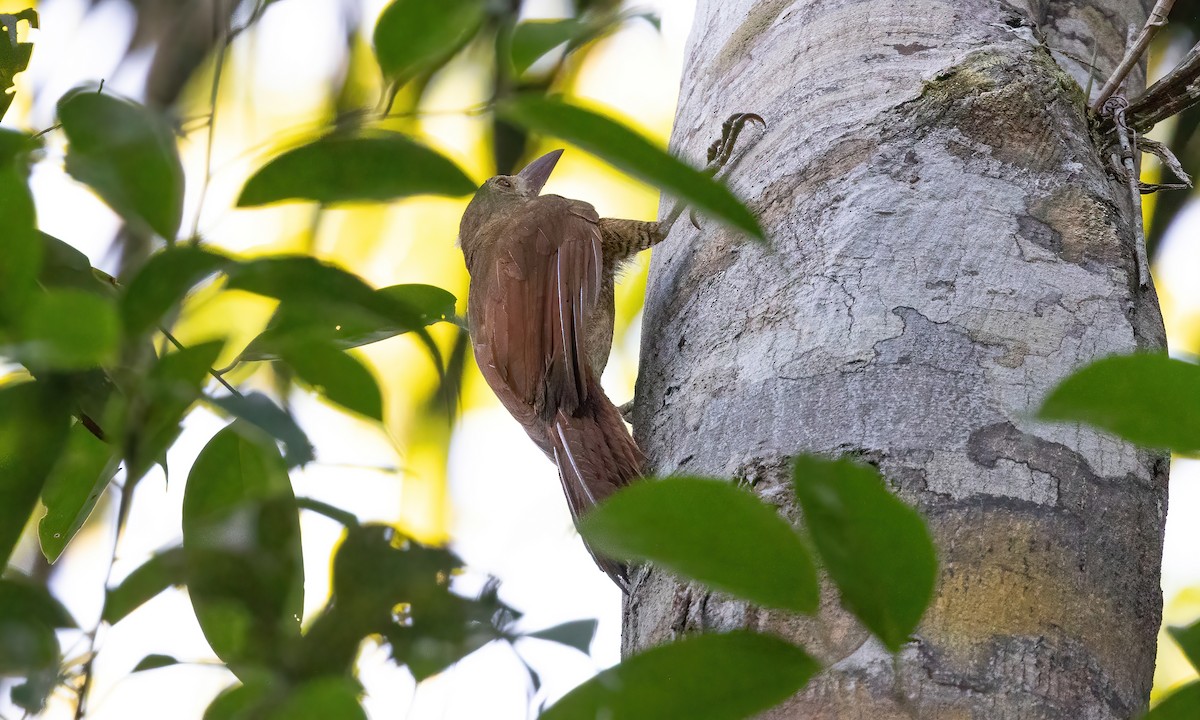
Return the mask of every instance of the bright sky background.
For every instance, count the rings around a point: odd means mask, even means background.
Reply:
[[[477,381],[468,389],[467,408],[451,438],[448,498],[440,498],[427,478],[441,474],[437,462],[404,445],[415,426],[396,398],[412,394],[399,378],[422,360],[403,340],[375,346],[363,353],[384,385],[389,404],[388,433],[298,392],[293,398],[301,424],[312,431],[320,462],[293,476],[296,492],[351,510],[364,520],[421,524],[435,507],[434,519],[413,531],[448,532],[471,568],[501,577],[503,599],[525,612],[524,627],[534,629],[577,618],[598,618],[601,624],[590,658],[560,646],[529,640],[516,648],[544,681],[538,699],[551,701],[619,657],[620,599],[616,587],[596,570],[571,526],[554,469]],[[322,100],[315,94],[336,71],[340,22],[329,0],[285,0],[272,6],[258,28],[234,44],[221,105],[254,97],[253,114],[219,114],[212,182],[198,227],[207,238],[238,251],[266,252],[302,248],[310,211],[300,204],[245,212],[230,209],[244,178],[276,149],[278,135],[301,140]],[[233,679],[221,668],[189,665],[127,675],[135,663],[150,652],[203,662],[212,658],[183,591],[167,591],[101,636],[91,715],[94,719],[199,718],[208,701]],[[105,79],[106,87],[137,97],[149,59],[144,55],[117,67],[133,17],[123,0],[104,0],[88,12],[85,0],[50,0],[38,6],[42,21],[29,71],[19,78],[18,99],[4,124],[39,129],[54,123],[54,103],[62,93],[81,82]],[[358,208],[327,213],[312,251],[349,266],[377,285],[411,282],[442,284],[463,298],[461,254],[451,245],[462,202],[432,199],[380,210]],[[604,104],[660,140],[669,134],[693,3],[685,0],[635,3],[661,13],[663,34],[636,22],[591,50],[575,81],[574,94]],[[383,649],[366,647],[361,658],[367,710],[373,718],[520,719],[530,716],[525,672],[509,647],[493,644],[417,689],[407,671],[390,666]],[[120,579],[156,550],[179,543],[183,480],[194,456],[224,421],[202,410],[195,412],[169,458],[171,482],[157,471],[141,483],[113,578]],[[107,246],[118,223],[104,205],[61,171],[62,140],[52,133],[48,157],[32,177],[42,229],[84,250],[98,267],[114,270]],[[1172,337],[1195,338],[1200,310],[1200,206],[1194,205],[1169,235],[1155,271]],[[1175,462],[1162,585],[1169,600],[1200,581],[1200,461]],[[649,218],[655,215],[656,194],[574,150],[565,157],[546,191],[590,200],[603,215]],[[86,528],[65,554],[53,589],[84,627],[92,626],[99,611],[112,531],[99,523]],[[191,341],[212,333],[252,333],[271,311],[270,303],[201,293],[179,331]],[[485,173],[480,119],[438,114],[423,119],[412,128],[481,179]],[[324,518],[303,513],[307,615],[322,606],[328,593],[329,556],[340,528]],[[470,106],[484,86],[467,62],[448,69],[431,90],[425,109],[443,111]],[[618,344],[604,382],[618,404],[631,397],[639,339],[636,323]],[[190,181],[186,228],[195,212],[204,141],[202,130],[182,145]],[[619,293],[632,314],[644,279],[645,257]],[[1180,623],[1200,613],[1200,595],[1192,594],[1167,608]],[[72,702],[60,695],[44,717],[71,718]],[[1169,656],[1163,664],[1164,682],[1183,678],[1179,657]],[[362,0],[368,28],[386,0]],[[558,2],[545,0],[536,14],[555,15]],[[20,10],[26,3],[0,0],[0,11]],[[27,560],[37,548],[27,543],[17,554]],[[36,102],[29,103],[29,87],[40,90]],[[1190,341],[1176,350],[1200,350]],[[63,634],[67,648],[79,637]]]

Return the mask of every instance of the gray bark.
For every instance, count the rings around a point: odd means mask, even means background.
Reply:
[[[1154,291],[1137,289],[1130,201],[1124,184],[1109,174],[1084,112],[1085,66],[1058,51],[1090,59],[1094,39],[1101,74],[1118,62],[1130,22],[1141,24],[1153,0],[1066,0],[1022,3],[997,0],[701,0],[689,45],[673,143],[677,152],[698,162],[722,119],[736,111],[760,112],[771,124],[761,141],[743,153],[730,181],[761,218],[775,250],[763,251],[710,222],[700,232],[681,222],[653,256],[646,306],[634,430],[653,471],[743,478],[790,517],[798,518],[788,486],[788,457],[798,452],[857,453],[880,467],[897,493],[924,511],[939,548],[941,570],[934,603],[896,663],[839,605],[830,587],[816,620],[750,607],[650,570],[626,603],[624,649],[628,653],[692,631],[749,627],[799,641],[829,669],[767,718],[1128,718],[1147,705],[1160,617],[1159,563],[1166,506],[1167,459],[1085,429],[1037,423],[1030,416],[1048,389],[1078,366],[1107,354],[1165,347],[1164,332]]]

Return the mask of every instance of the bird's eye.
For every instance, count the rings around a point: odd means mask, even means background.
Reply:
[[[496,183],[499,187],[508,189],[513,187],[512,181],[507,177],[502,176],[497,178]]]

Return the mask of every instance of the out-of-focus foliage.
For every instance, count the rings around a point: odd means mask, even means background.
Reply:
[[[4,116],[12,102],[13,96],[14,76],[26,69],[32,55],[33,45],[29,42],[21,42],[17,40],[17,26],[19,21],[26,21],[31,28],[38,28],[38,15],[31,7],[14,14],[0,14],[0,32],[4,33],[0,40],[0,119]]]
[[[642,718],[701,717],[713,720],[734,720],[752,716],[795,694],[819,669],[820,665],[798,647],[769,635],[740,631],[722,634],[703,634],[643,652],[601,673],[566,696],[542,715],[545,720],[592,720],[596,718]]]
[[[761,605],[811,613],[816,609],[820,595],[815,567],[801,538],[776,509],[727,481],[699,478],[676,477],[635,484],[589,514],[580,524],[580,532],[598,551],[615,558],[630,561],[652,560],[656,565]]]
[[[217,31],[207,36],[171,23],[200,21],[199,14],[167,19],[152,3],[139,3],[134,47],[157,42],[145,104],[114,95],[99,85],[73,89],[57,101],[58,125],[39,134],[0,130],[0,203],[7,231],[0,287],[0,354],[23,367],[24,377],[0,386],[0,548],[6,560],[41,501],[37,538],[49,564],[61,558],[105,495],[116,498],[117,543],[133,511],[138,482],[157,465],[169,472],[169,457],[187,417],[201,403],[230,420],[202,449],[183,482],[182,545],[160,551],[122,580],[107,587],[100,623],[117,624],[168,587],[184,586],[210,648],[241,682],[214,699],[205,717],[362,717],[355,665],[363,638],[379,637],[418,680],[435,675],[486,643],[530,638],[588,650],[595,621],[576,621],[526,634],[515,628],[521,614],[501,601],[494,581],[471,593],[457,587],[464,563],[448,549],[425,545],[389,526],[360,525],[352,513],[295,495],[288,472],[314,461],[314,444],[289,410],[288,389],[297,382],[366,421],[382,426],[389,418],[388,403],[372,371],[346,350],[409,334],[428,359],[408,372],[431,367],[439,387],[414,403],[442,427],[448,426],[470,349],[461,330],[431,327],[457,320],[454,294],[428,284],[375,285],[310,251],[284,239],[267,244],[288,252],[237,254],[200,230],[200,218],[185,220],[184,123],[167,109],[212,51],[208,131],[219,129],[218,103],[228,43],[263,17],[270,3],[250,3],[249,14],[203,3]],[[251,172],[236,202],[242,208],[299,199],[314,201],[314,227],[338,205],[392,202],[414,196],[464,197],[476,186],[455,162],[414,135],[404,115],[413,112],[439,72],[467,49],[494,46],[494,91],[483,112],[505,105],[512,123],[496,118],[495,158],[516,162],[527,144],[526,129],[557,132],[749,229],[754,219],[725,189],[626,127],[584,110],[539,100],[588,42],[636,16],[597,6],[568,21],[565,53],[538,77],[517,79],[554,46],[516,29],[519,3],[394,1],[385,8],[371,33],[383,83],[374,107],[352,105],[350,84],[337,94],[338,116],[303,138],[271,140],[286,149]],[[54,630],[76,625],[48,593],[40,580],[0,580],[0,675],[23,677],[11,700],[34,713],[61,682],[78,692],[79,714],[86,714],[98,627],[87,632],[88,651],[64,659]],[[39,229],[27,180],[48,134],[65,142],[65,170],[104,201],[125,224],[117,242],[122,282],[92,267],[88,257]],[[316,511],[343,524],[345,536],[333,559],[333,594],[306,627],[301,627],[304,588],[300,509]],[[273,315],[256,336],[237,342],[230,330],[196,335],[195,306],[214,294],[260,296],[274,303]],[[705,643],[768,643],[797,667],[785,683],[790,692],[811,673],[812,662],[798,649],[782,650],[776,640],[729,637],[665,651],[703,667]],[[4,90],[29,59],[31,47],[23,41],[0,52]],[[790,528],[768,508],[754,505],[759,519],[791,537],[811,587],[813,570]],[[277,381],[274,395],[243,386],[256,370],[269,368]],[[203,209],[213,168],[210,136],[196,193]],[[131,670],[144,672],[177,665],[178,658],[154,653]],[[736,703],[758,709],[772,703],[770,693]],[[561,107],[583,119],[562,123]],[[671,172],[646,172],[647,163],[661,164]],[[3,16],[4,28],[16,31],[15,17]],[[17,16],[36,25],[32,11]]]
[[[1200,366],[1160,354],[1107,357],[1078,371],[1061,383],[1044,401],[1039,414],[1043,419],[1087,422],[1141,445],[1186,454],[1200,453]]]

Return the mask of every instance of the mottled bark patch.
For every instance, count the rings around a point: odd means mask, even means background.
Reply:
[[[1059,168],[1072,152],[1064,142],[1058,118],[1065,113],[1083,115],[1083,102],[1078,87],[1053,62],[1043,50],[1019,54],[990,50],[971,53],[961,63],[942,72],[926,83],[920,98],[902,106],[901,111],[916,122],[916,127],[936,128],[941,132],[954,127],[967,139],[1000,162],[1037,172],[1050,172]],[[954,154],[963,154],[963,144],[951,139],[946,146]]]
[[[1116,230],[1117,224],[1116,214],[1112,206],[1080,188],[1067,186],[1035,200],[1029,207],[1029,215],[1018,218],[1019,226],[1018,234],[1069,262],[1075,263],[1095,272],[1103,272],[1110,268],[1122,268],[1132,275],[1136,273],[1132,248],[1123,243]]]

